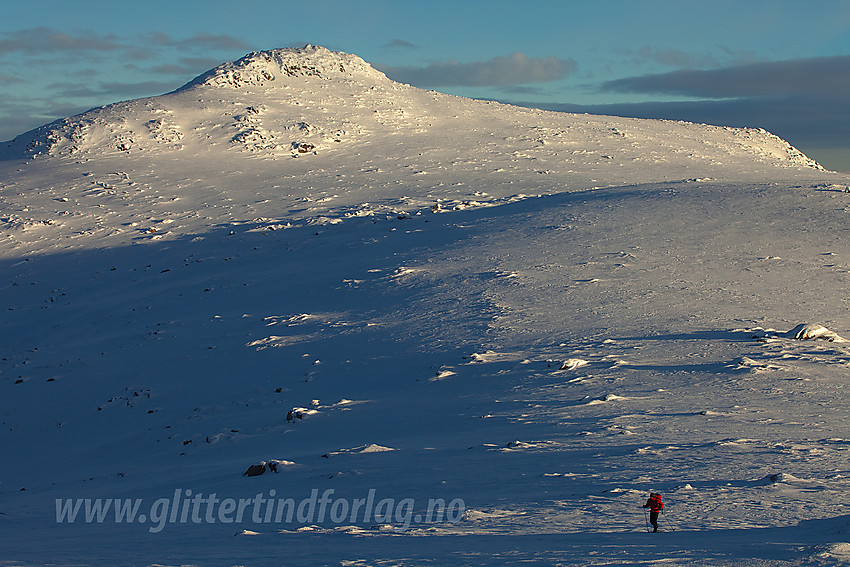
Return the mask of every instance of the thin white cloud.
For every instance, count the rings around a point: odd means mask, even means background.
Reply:
[[[541,83],[554,81],[564,78],[576,70],[577,64],[571,59],[562,59],[552,56],[544,58],[531,58],[519,51],[508,56],[495,57],[489,60],[469,63],[461,63],[452,61],[433,63],[425,67],[408,66],[404,67],[378,66],[386,75],[395,80],[422,87],[445,86],[502,86]]]

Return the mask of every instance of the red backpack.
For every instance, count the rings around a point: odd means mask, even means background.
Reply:
[[[659,511],[663,510],[664,505],[661,498],[660,494],[655,493],[650,496],[648,501],[651,511]]]

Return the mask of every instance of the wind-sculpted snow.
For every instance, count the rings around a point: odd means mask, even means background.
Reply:
[[[848,177],[817,169],[785,142],[762,130],[543,112],[425,92],[375,76],[350,56],[312,48],[253,54],[171,94],[106,106],[18,137],[0,167],[0,445],[1,565],[539,564],[829,565],[848,557],[848,392],[847,247]],[[663,534],[647,534],[642,506],[650,489],[664,495]],[[74,523],[67,519],[74,505],[142,501],[132,521],[82,507]]]

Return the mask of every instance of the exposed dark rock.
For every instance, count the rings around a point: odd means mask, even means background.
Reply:
[[[248,468],[243,474],[243,476],[247,476],[249,477],[263,475],[266,471],[266,464],[267,463],[263,462],[259,464],[254,464],[248,467]]]

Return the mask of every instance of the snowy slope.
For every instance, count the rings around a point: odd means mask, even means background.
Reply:
[[[36,129],[5,144],[0,169],[0,296],[4,313],[0,370],[0,433],[5,456],[0,467],[0,565],[92,565],[487,564],[640,564],[653,554],[671,565],[830,564],[848,560],[848,399],[844,387],[850,362],[847,311],[849,178],[825,171],[782,140],[762,130],[545,112],[453,97],[394,83],[353,55],[310,47],[255,53],[212,70],[171,94],[110,105]],[[323,519],[274,523],[246,512],[241,523],[187,514],[158,525],[152,503],[175,495],[250,499],[259,494],[302,501],[328,490],[347,506],[374,490],[377,499],[411,500],[411,514],[332,521],[330,505]],[[56,523],[56,498],[140,498],[145,521]],[[647,535],[641,507],[650,489],[667,497],[666,534]],[[427,501],[464,502],[459,521],[425,523]],[[277,461],[278,474],[243,477],[248,465]]]
[[[235,63],[222,65],[171,94],[115,104],[38,128],[6,144],[6,160],[31,160],[25,176],[5,177],[4,221],[12,227],[39,227],[49,222],[51,246],[112,246],[131,243],[141,229],[176,235],[203,231],[219,221],[244,222],[260,218],[283,222],[424,210],[438,204],[450,209],[474,203],[496,204],[517,199],[522,193],[549,194],[607,186],[730,176],[758,181],[775,175],[810,176],[819,167],[784,141],[762,130],[721,128],[694,124],[553,113],[458,98],[394,83],[356,57],[316,47],[252,54]],[[56,198],[67,198],[70,205],[57,206]],[[57,174],[63,181],[57,188],[51,184]]]

